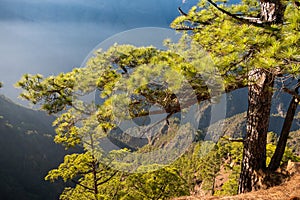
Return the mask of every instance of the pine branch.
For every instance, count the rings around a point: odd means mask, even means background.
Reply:
[[[101,185],[109,181],[116,175],[118,171],[115,171],[110,177],[98,183],[98,181],[102,178],[98,178],[97,181],[97,186]]]
[[[255,54],[255,50],[254,48],[250,48],[250,49],[245,55],[244,54],[240,60],[232,62],[227,66],[229,67],[225,67],[229,70],[225,70],[227,71],[222,75],[226,75],[228,72],[228,71],[232,70],[230,69],[239,65],[239,64],[243,62],[247,62],[251,57],[253,57],[254,52]]]
[[[260,27],[266,27],[264,26],[269,25],[273,22],[264,22],[259,19],[261,18],[247,17],[238,17],[238,16],[227,11],[220,7],[215,3],[211,0],[207,0],[208,2],[218,10],[227,15],[243,23],[244,23]]]
[[[78,185],[88,190],[93,191],[95,191],[93,189],[86,186],[82,184],[78,181],[72,179],[71,181],[77,185]]]
[[[174,29],[179,31],[186,30],[191,30],[200,29],[200,27],[196,27],[186,26],[182,25],[184,26]],[[187,13],[183,11],[179,6],[178,9],[178,10],[181,15],[187,17],[188,15]],[[202,25],[208,25],[212,23],[209,22],[201,22],[199,21],[197,22],[198,21],[194,22]]]
[[[240,14],[235,14],[231,13],[220,7],[214,2],[211,0],[207,0],[210,4],[218,10],[232,18],[243,23],[256,26],[257,27],[263,27],[270,26],[273,22],[274,21],[268,22],[270,21],[262,21],[260,18],[247,16],[243,16]],[[201,28],[201,27],[183,26],[181,27],[175,28],[175,30],[181,31],[196,30]],[[184,16],[188,16],[188,14],[183,11],[179,6],[178,9],[178,10],[180,14]],[[209,22],[196,22],[203,25],[207,25],[212,24]]]

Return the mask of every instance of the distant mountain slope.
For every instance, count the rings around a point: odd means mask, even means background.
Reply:
[[[57,199],[63,188],[63,183],[57,183],[54,184],[44,181],[44,177],[50,169],[56,167],[63,159],[65,151],[61,146],[54,143],[53,140],[54,131],[51,125],[54,118],[46,115],[45,113],[28,109],[15,104],[11,101],[3,96],[0,96],[0,175],[1,179],[0,184],[0,199],[11,200],[34,200],[41,199],[50,200]]]
[[[293,151],[293,153],[294,153],[299,156],[300,156],[300,129],[296,131],[292,131],[289,136],[290,136],[288,141],[287,144]]]
[[[221,120],[213,124],[209,127],[205,129],[206,138],[204,138],[208,140],[211,139],[215,141],[217,141],[218,140],[220,136],[228,136],[234,138],[240,138],[245,136],[246,132],[246,118],[247,112],[242,112],[244,113],[237,114],[231,117],[226,118],[225,120]],[[273,115],[270,118],[270,122],[269,131],[278,134],[280,134],[284,120],[283,116]],[[299,124],[300,120],[297,118],[295,118],[292,125],[291,129],[291,133],[290,136],[293,136],[293,140],[296,146],[298,138],[296,137],[298,132],[300,132],[300,128]],[[220,131],[221,129],[221,132],[217,132]]]

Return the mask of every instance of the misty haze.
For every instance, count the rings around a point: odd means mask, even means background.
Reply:
[[[170,23],[179,14],[176,7],[181,6],[188,8],[194,1],[189,1],[184,4],[179,0],[171,0],[167,1],[153,0],[109,1],[46,1],[26,0],[28,1],[14,0],[11,1],[5,0],[0,2],[0,52],[1,58],[0,69],[2,71],[0,78],[4,85],[0,92],[15,101],[22,102],[17,98],[19,91],[12,86],[26,73],[34,74],[39,73],[45,76],[62,72],[70,71],[73,67],[80,67],[85,58],[94,47],[104,40],[118,33],[135,28],[144,27],[161,27],[168,28]]]

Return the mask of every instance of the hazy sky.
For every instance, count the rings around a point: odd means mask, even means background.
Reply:
[[[168,28],[170,22],[178,15],[177,7],[180,6],[187,10],[198,1],[192,0],[188,0],[184,3],[180,0],[0,0],[0,7],[0,81],[4,82],[4,87],[0,89],[0,93],[4,94],[16,102],[19,91],[13,87],[13,84],[19,80],[23,74],[28,73],[34,74],[40,73],[46,76],[52,74],[56,74],[69,71],[75,66],[80,66],[89,52],[104,40],[116,34],[133,28],[146,27],[161,27]]]

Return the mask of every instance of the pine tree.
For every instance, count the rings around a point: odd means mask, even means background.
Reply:
[[[199,170],[202,177],[202,189],[206,190],[211,192],[211,196],[215,194],[215,186],[216,178],[219,173],[221,165],[221,156],[217,145],[214,145],[211,152],[208,153],[205,157],[201,158],[201,163],[199,167]]]
[[[196,41],[197,41],[209,52],[226,81],[231,84],[226,85],[226,90],[243,87],[238,83],[245,83],[248,87],[247,137],[245,138],[243,159],[239,187],[239,193],[250,191],[256,189],[256,184],[259,179],[256,175],[258,171],[266,171],[266,142],[271,103],[274,87],[274,82],[278,76],[297,76],[299,73],[299,29],[300,15],[298,6],[288,1],[256,1],[246,0],[236,5],[229,5],[222,1],[216,2],[209,0],[200,2],[187,13],[179,17],[172,23],[172,27],[178,30],[183,30],[190,31]]]
[[[127,45],[114,46],[105,52],[99,52],[88,61],[86,68],[76,69],[70,72],[44,78],[42,75],[24,75],[17,85],[24,89],[21,96],[35,104],[40,104],[41,108],[51,114],[56,114],[57,118],[53,124],[56,128],[55,142],[63,145],[67,148],[79,147],[84,152],[67,155],[62,163],[57,168],[50,171],[46,177],[46,180],[54,181],[60,179],[73,182],[75,187],[66,187],[60,198],[65,199],[75,198],[86,199],[103,199],[118,198],[123,195],[124,191],[118,189],[124,180],[129,181],[135,176],[127,176],[126,171],[139,166],[139,162],[143,164],[138,170],[144,171],[148,168],[152,169],[153,165],[146,160],[142,156],[137,159],[126,157],[130,152],[125,149],[116,151],[106,152],[100,144],[102,139],[107,138],[117,125],[116,119],[123,119],[141,117],[149,114],[149,110],[145,109],[150,103],[159,105],[168,112],[173,113],[179,109],[178,102],[170,90],[162,85],[149,83],[144,79],[156,80],[150,78],[156,76],[163,76],[172,83],[171,89],[178,91],[182,85],[181,82],[171,80],[178,79],[175,73],[183,69],[188,81],[193,82],[194,86],[203,86],[203,81],[194,78],[195,68],[187,62],[179,55],[170,51],[157,50],[152,47],[143,47],[139,48]],[[168,171],[162,170],[160,174],[171,178],[159,188],[144,188],[148,190],[153,189],[153,196],[148,199],[182,194],[186,194],[186,189],[181,187],[182,180],[174,170]],[[79,97],[95,92],[96,88],[100,93],[103,103],[98,105],[93,102],[86,102]],[[119,90],[132,90],[133,95],[129,97],[119,93],[114,93],[115,88],[118,83]],[[181,127],[182,134],[188,134],[192,138],[192,132],[188,123]],[[176,129],[176,123],[168,119],[167,125],[170,132]],[[159,162],[167,156],[164,151],[160,151],[155,154]],[[183,143],[171,143],[180,150]],[[145,174],[145,180],[138,176],[140,182],[147,181],[149,174]],[[168,73],[164,73],[166,67],[172,67],[173,71]],[[201,87],[198,92],[205,97],[209,94],[205,91],[200,93]],[[185,101],[188,105],[190,98],[186,95]],[[129,69],[135,70],[133,74],[128,74]],[[119,192],[107,189],[114,188]],[[129,105],[129,111],[124,109]],[[162,190],[157,195],[156,190]],[[127,160],[119,161],[123,159],[124,155]]]

